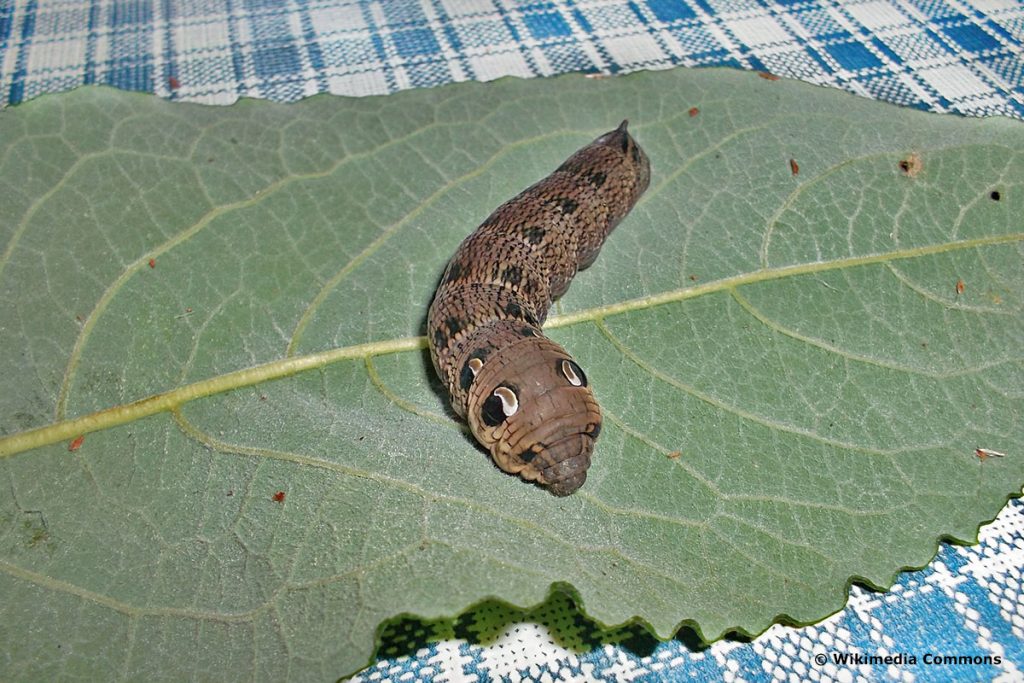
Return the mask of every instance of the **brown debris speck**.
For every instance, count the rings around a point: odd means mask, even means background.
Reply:
[[[911,153],[899,162],[899,168],[907,177],[914,178],[923,170],[923,163],[920,156],[916,153]]]

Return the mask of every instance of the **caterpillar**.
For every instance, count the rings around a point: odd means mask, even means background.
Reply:
[[[583,370],[562,347],[540,332],[551,304],[567,290],[576,272],[592,265],[608,235],[635,204],[650,182],[650,161],[627,131],[628,120],[624,122],[574,153],[553,172],[499,207],[461,243],[446,268],[427,314],[427,336],[434,368],[449,392],[453,408],[502,470],[546,487],[556,496],[568,496],[585,483],[595,442],[601,430],[602,414]]]

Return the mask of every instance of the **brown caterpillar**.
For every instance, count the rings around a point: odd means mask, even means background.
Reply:
[[[551,304],[567,290],[575,273],[592,265],[606,237],[635,204],[648,185],[650,170],[647,157],[627,131],[627,121],[576,152],[551,174],[499,207],[461,244],[446,268],[428,313],[427,332],[434,367],[450,393],[454,411],[467,420],[476,439],[488,449],[499,468],[545,486],[556,496],[570,495],[584,483],[593,447],[601,428],[601,412],[582,369],[561,346],[546,338],[540,330]]]

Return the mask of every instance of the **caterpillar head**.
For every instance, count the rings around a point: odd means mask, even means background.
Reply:
[[[471,357],[466,361],[467,367],[474,376],[468,395],[467,418],[475,437],[489,449],[496,464],[505,471],[545,486],[556,496],[570,495],[584,483],[595,441],[601,429],[601,413],[582,368],[558,345],[536,332],[482,359]]]

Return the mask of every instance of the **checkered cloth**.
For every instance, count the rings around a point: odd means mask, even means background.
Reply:
[[[468,80],[489,80],[504,76],[536,77],[572,71],[618,73],[676,66],[733,66],[766,71],[818,84],[840,87],[865,96],[929,110],[1024,118],[1024,4],[1013,0],[775,0],[356,0],[0,0],[0,106],[94,82],[191,101],[228,105],[242,96],[292,101],[320,92],[361,96]]]
[[[808,681],[900,681],[919,683],[961,681],[1024,682],[1024,502],[1012,501],[994,522],[983,529],[978,546],[942,546],[936,559],[926,570],[902,574],[891,591],[882,594],[854,585],[846,609],[821,623],[800,629],[776,625],[754,641],[721,640],[706,648],[701,648],[691,632],[683,631],[677,639],[659,643],[639,625],[606,630],[581,615],[566,597],[555,595],[540,607],[527,613],[492,602],[471,610],[452,624],[409,620],[393,625],[384,634],[379,661],[352,679],[352,683],[463,681],[600,681],[644,683],[660,681],[747,681],[751,682]],[[885,656],[902,659],[885,664]]]
[[[229,105],[242,96],[292,101],[321,92],[358,96],[505,76],[536,77],[572,71],[618,73],[676,66],[736,66],[838,87],[869,97],[934,111],[1024,118],[1024,3],[1008,0],[615,0],[339,0],[0,0],[0,107],[85,84],[100,83],[187,101]],[[1024,680],[1024,504],[1012,502],[974,548],[943,547],[929,570],[903,575],[893,592],[881,595],[854,587],[848,608],[820,625],[802,629],[776,627],[752,643],[722,641],[703,651],[682,640],[656,643],[640,627],[609,633],[586,621],[567,601],[556,597],[521,620],[511,608],[489,605],[472,611],[447,627],[404,622],[388,631],[379,661],[357,681],[476,680],[876,680]],[[836,663],[835,654],[916,655],[916,665]],[[926,653],[978,657],[982,663],[939,665],[920,662]]]

